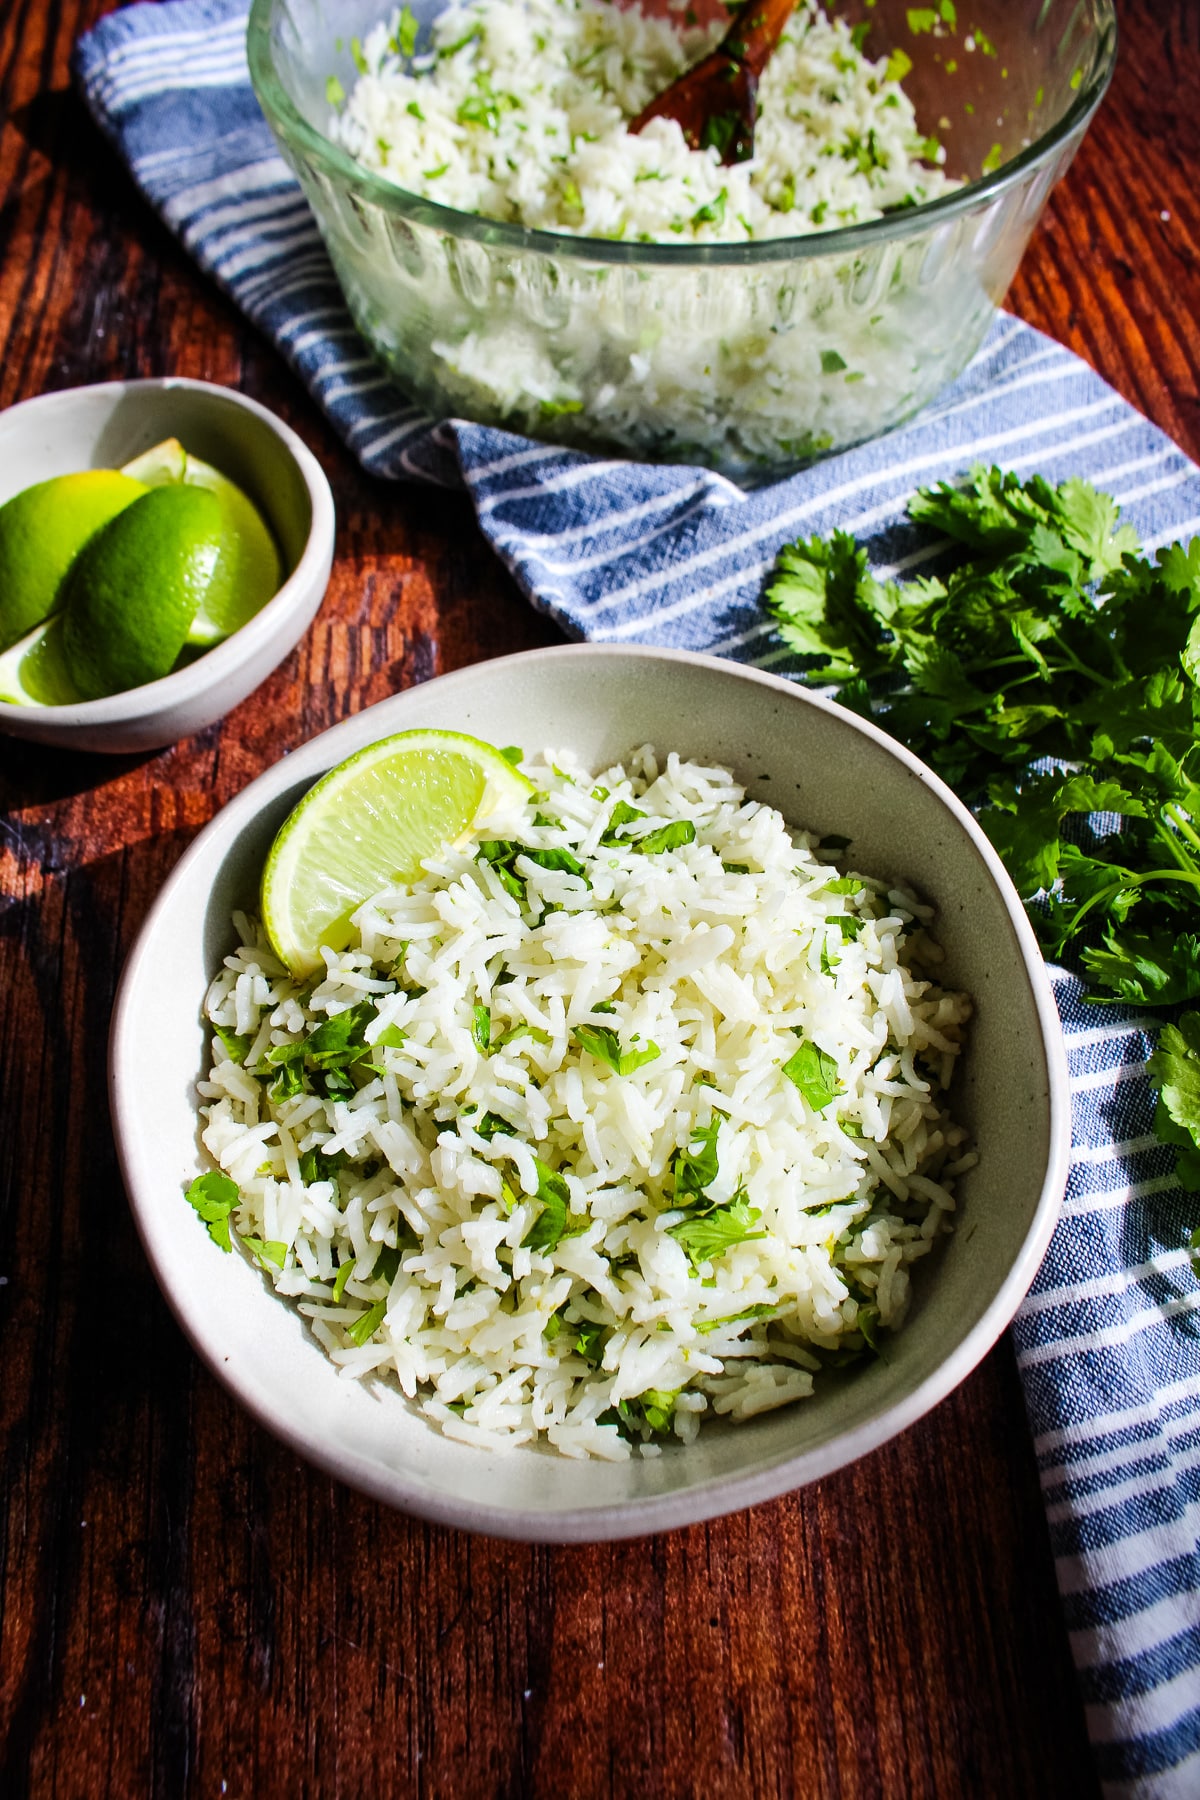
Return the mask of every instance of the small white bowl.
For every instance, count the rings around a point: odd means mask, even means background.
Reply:
[[[854,714],[769,675],[677,651],[574,645],[476,665],[382,701],[292,753],[230,802],[186,852],[150,913],[122,978],[110,1044],[110,1096],[121,1168],[144,1245],[161,1286],[193,1344],[216,1374],[264,1425],[317,1465],[388,1503],[444,1523],[510,1537],[557,1541],[617,1538],[675,1527],[763,1500],[838,1469],[910,1425],[962,1381],[1002,1333],[1038,1269],[1056,1218],[1068,1162],[1070,1107],[1065,1058],[1051,988],[1021,903],[982,831],[950,791],[915,758]],[[249,1261],[214,1246],[183,1195],[202,1168],[195,1084],[207,1067],[202,1005],[208,985],[234,941],[232,910],[255,907],[259,874],[277,826],[320,773],[371,741],[413,727],[456,728],[503,745],[518,736],[527,750],[569,747],[597,768],[643,743],[731,766],[754,796],[775,803],[793,824],[852,839],[847,859],[863,871],[903,880],[935,905],[948,982],[971,993],[977,1008],[952,1102],[981,1159],[961,1181],[954,1232],[916,1272],[913,1313],[882,1359],[858,1370],[826,1374],[813,1398],[740,1425],[706,1424],[695,1445],[621,1463],[578,1462],[528,1447],[497,1454],[445,1438],[390,1385],[365,1386],[340,1377],[293,1306],[278,1298]]]
[[[279,544],[287,577],[276,595],[240,630],[184,668],[157,681],[100,699],[59,706],[0,704],[0,732],[75,749],[119,753],[156,749],[194,734],[221,718],[255,689],[295,645],[317,611],[328,583],[334,546],[334,506],[328,482],[316,459],[295,433],[264,406],[230,389],[190,379],[167,378],[101,384],[62,391],[25,401],[0,414],[0,504],[36,481],[89,468],[119,467],[150,446],[172,436],[241,486],[262,510]]]

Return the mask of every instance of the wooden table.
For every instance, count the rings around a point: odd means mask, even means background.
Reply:
[[[790,1497],[709,1525],[615,1547],[547,1549],[469,1538],[403,1518],[312,1471],[250,1422],[198,1364],[159,1296],[134,1234],[107,1125],[104,1042],[118,970],[154,894],[188,842],[221,805],[284,751],[396,689],[490,655],[555,641],[481,542],[465,499],[371,482],[348,455],[278,357],[200,275],[144,205],[68,86],[68,49],[105,0],[12,0],[0,17],[0,404],[76,383],[173,371],[239,387],[281,412],[317,451],[334,485],[340,525],[333,582],[321,615],[297,652],[219,727],[154,757],[103,759],[0,744],[0,1410],[5,1521],[0,1537],[0,1796],[526,1796],[1088,1796],[1095,1790],[1012,1351],[1006,1341],[936,1413],[855,1467]],[[1190,0],[1125,0],[1123,58],[1110,98],[1036,237],[1010,303],[1077,351],[1195,455],[1200,454],[1200,212],[1189,172],[1200,165],[1200,12]]]

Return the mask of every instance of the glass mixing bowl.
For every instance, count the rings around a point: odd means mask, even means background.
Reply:
[[[709,465],[749,485],[878,435],[911,417],[961,372],[982,341],[1055,181],[1065,171],[1108,84],[1117,50],[1113,0],[986,0],[914,10],[899,0],[845,0],[838,16],[870,27],[867,48],[872,58],[901,48],[913,65],[905,80],[921,130],[945,145],[947,171],[965,185],[935,200],[856,226],[743,244],[641,244],[534,230],[457,211],[398,188],[361,167],[330,137],[329,77],[349,90],[356,77],[351,45],[390,12],[389,0],[253,0],[248,33],[249,70],[263,111],[308,197],[358,329],[400,385],[435,417],[459,416],[593,452]],[[440,10],[439,0],[409,0],[422,25]]]

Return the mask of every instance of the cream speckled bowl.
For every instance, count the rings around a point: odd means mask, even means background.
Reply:
[[[287,575],[282,587],[241,629],[187,666],[155,682],[99,699],[59,707],[0,703],[0,732],[78,750],[123,753],[159,748],[205,729],[248,696],[293,648],[315,615],[328,584],[334,544],[334,505],[326,476],[302,440],[267,408],[231,389],[189,379],[166,378],[100,384],[48,394],[19,404],[0,414],[0,504],[34,482],[83,469],[118,467],[152,445],[173,436],[240,485],[258,504],[275,534]]]
[[[180,1322],[207,1364],[262,1423],[319,1466],[387,1502],[436,1521],[500,1535],[552,1541],[633,1536],[727,1512],[813,1480],[859,1457],[921,1417],[969,1373],[1003,1331],[1037,1270],[1053,1227],[1066,1174],[1070,1115],[1065,1059],[1050,987],[1022,907],[981,831],[945,786],[908,753],[850,713],[774,677],[709,658],[649,649],[580,646],[541,650],[475,666],[382,701],[288,756],[226,807],[187,851],[149,916],[123,976],[111,1037],[111,1102],[123,1175],[149,1259]],[[793,824],[850,837],[853,865],[910,883],[937,906],[949,980],[971,992],[978,1007],[953,1103],[973,1134],[981,1163],[962,1180],[956,1231],[917,1273],[913,1314],[882,1361],[826,1379],[813,1399],[743,1424],[706,1426],[695,1446],[621,1464],[581,1463],[527,1447],[498,1455],[445,1439],[390,1386],[364,1387],[339,1377],[294,1308],[279,1299],[247,1260],[220,1252],[182,1197],[202,1166],[194,1085],[206,1064],[201,1008],[207,985],[232,943],[231,910],[255,904],[258,876],[275,830],[297,798],[323,771],[374,739],[422,725],[460,729],[500,744],[521,737],[527,749],[567,746],[599,765],[643,742],[732,766],[754,795],[777,804]]]

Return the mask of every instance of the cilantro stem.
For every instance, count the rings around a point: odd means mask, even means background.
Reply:
[[[1084,918],[1097,904],[1110,902],[1119,893],[1157,882],[1175,883],[1184,881],[1200,890],[1200,872],[1186,867],[1176,869],[1154,870],[1139,874],[1126,869],[1118,869],[1122,878],[1092,894],[1074,913],[1063,936],[1063,941],[1075,933]]]
[[[1056,631],[1051,636],[1052,641],[1057,645],[1070,668],[1099,687],[1106,688],[1111,685],[1112,675],[1104,675],[1092,669],[1080,660],[1062,640]]]
[[[1175,831],[1196,849],[1200,853],[1200,837],[1195,830],[1188,814],[1176,802],[1167,802],[1162,809],[1162,814],[1165,820],[1174,827]]]

